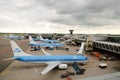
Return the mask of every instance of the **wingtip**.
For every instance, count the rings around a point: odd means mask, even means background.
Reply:
[[[14,60],[16,59],[13,58],[9,58],[5,59],[2,59],[2,61]]]

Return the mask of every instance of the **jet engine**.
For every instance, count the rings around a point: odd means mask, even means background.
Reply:
[[[57,67],[60,69],[67,69],[68,68],[67,64],[61,64]]]

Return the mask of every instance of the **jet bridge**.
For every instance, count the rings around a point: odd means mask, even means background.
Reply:
[[[120,54],[120,43],[116,43],[104,41],[93,41],[93,45],[96,49],[97,48],[105,50],[119,54]]]

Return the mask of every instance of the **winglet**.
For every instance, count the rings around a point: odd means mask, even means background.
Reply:
[[[84,47],[84,43],[82,43],[80,48],[78,52],[75,54],[83,54]]]

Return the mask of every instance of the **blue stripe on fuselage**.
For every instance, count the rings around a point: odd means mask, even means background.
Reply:
[[[52,62],[57,61],[62,62],[66,61],[64,62],[73,61],[85,61],[89,59],[85,56],[81,55],[53,55],[51,56],[47,55],[41,56],[43,55],[39,56],[23,56],[17,57],[19,56],[14,56],[15,59],[20,61],[27,62]]]

